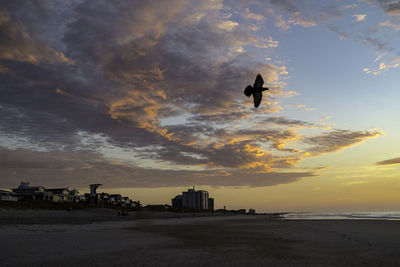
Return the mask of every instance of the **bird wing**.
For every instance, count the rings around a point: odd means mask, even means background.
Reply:
[[[263,79],[260,74],[258,74],[255,81],[253,86],[256,88],[262,88],[262,87],[264,83]]]
[[[249,85],[245,88],[244,93],[247,97],[250,97],[252,94],[254,90],[254,88],[250,85]]]
[[[254,92],[253,95],[254,101],[254,105],[256,109],[260,104],[262,99],[262,93],[260,92]]]

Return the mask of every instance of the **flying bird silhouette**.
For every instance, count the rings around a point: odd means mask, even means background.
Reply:
[[[244,93],[247,97],[251,97],[249,96],[253,95],[254,103],[255,108],[256,108],[260,105],[262,98],[262,91],[269,90],[268,88],[263,87],[264,82],[262,76],[259,74],[258,74],[253,85],[254,86],[249,85],[245,88]]]

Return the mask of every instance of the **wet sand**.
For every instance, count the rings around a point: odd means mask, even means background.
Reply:
[[[89,216],[83,212],[72,214],[77,217],[75,224],[70,217],[65,224],[59,222],[50,224],[45,218],[42,224],[38,218],[34,224],[4,223],[0,224],[1,241],[0,246],[1,266],[186,266],[341,266],[400,266],[400,221],[364,220],[270,220],[265,216],[223,216],[215,217],[136,219],[132,215],[131,219],[112,221],[96,221],[84,224],[81,217]],[[33,211],[27,213],[26,217],[46,217],[55,211],[39,211],[36,215]],[[14,219],[25,215],[13,213]],[[0,217],[4,216],[5,212],[0,212]]]

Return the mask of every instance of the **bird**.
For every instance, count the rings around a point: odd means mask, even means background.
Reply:
[[[262,92],[266,90],[269,90],[269,88],[263,87],[264,82],[262,76],[259,74],[258,74],[253,85],[254,86],[249,85],[245,88],[244,93],[247,97],[251,97],[249,96],[253,95],[255,109],[256,107],[257,109],[260,104],[262,99]]]

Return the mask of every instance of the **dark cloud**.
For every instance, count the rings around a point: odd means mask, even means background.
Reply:
[[[383,42],[380,40],[376,38],[369,37],[365,37],[363,40],[364,43],[380,52],[390,52],[394,50],[394,48],[392,48],[390,44]]]
[[[161,142],[167,134],[160,125],[159,118],[190,112],[200,120],[227,109],[238,107],[236,100],[242,93],[232,94],[232,90],[238,87],[242,88],[256,70],[264,70],[266,80],[275,81],[278,70],[274,65],[251,62],[250,58],[228,55],[237,47],[255,42],[255,38],[242,30],[224,31],[215,26],[222,22],[219,9],[210,5],[205,1],[195,8],[182,1],[174,1],[165,5],[155,4],[150,1],[116,1],[110,9],[109,3],[101,1],[96,2],[86,1],[63,8],[72,16],[58,30],[59,39],[51,43],[44,43],[49,38],[39,35],[42,24],[55,20],[51,4],[40,4],[40,11],[30,10],[33,4],[29,2],[19,9],[14,5],[4,8],[8,20],[1,26],[7,31],[15,32],[22,40],[15,38],[13,34],[5,35],[0,50],[3,54],[0,64],[9,69],[9,73],[2,73],[2,98],[7,105],[24,113],[28,120],[39,123],[46,120],[48,116],[56,117],[60,122],[53,121],[48,124],[62,132],[66,127],[71,134],[79,130],[94,133],[103,133],[117,141],[121,138],[121,129],[126,128],[126,135],[140,135],[132,139],[138,146],[146,138]],[[206,19],[183,24],[182,20],[188,19],[179,11],[191,8],[191,13],[210,11]],[[244,117],[243,111],[232,115],[229,119]],[[33,15],[37,22],[26,28],[24,23],[29,23]],[[113,134],[117,124],[120,130],[117,136]],[[13,17],[18,17],[18,26],[14,25]],[[61,43],[60,47],[50,47],[52,43]],[[143,130],[148,133],[145,137],[140,134]],[[40,12],[46,12],[43,20]]]
[[[300,25],[304,27],[308,27],[315,26],[316,22],[314,18],[307,14],[308,9],[305,7],[305,2],[301,2],[290,0],[270,0],[271,4],[277,7],[282,11],[288,14],[289,14],[289,23],[292,24],[296,25]]]
[[[391,165],[400,164],[400,158],[395,158],[391,159],[382,161],[375,163],[378,165]]]
[[[400,1],[394,0],[378,0],[379,5],[390,15],[395,15],[400,16]]]
[[[273,123],[278,125],[291,126],[310,127],[314,127],[315,125],[311,123],[298,120],[289,119],[289,118],[282,116],[272,116],[274,117],[269,117],[266,119],[262,121],[267,122]]]
[[[350,146],[357,144],[366,140],[366,139],[376,137],[383,134],[381,131],[360,131],[338,130],[334,130],[317,136],[305,138],[303,142],[312,145],[308,152],[317,154],[335,152]]]
[[[181,170],[144,168],[105,158],[99,154],[87,151],[69,152],[35,152],[21,149],[17,150],[11,150],[0,148],[0,174],[2,178],[2,186],[11,188],[17,186],[21,180],[28,180],[33,184],[51,186],[87,187],[88,184],[101,182],[106,188],[131,187],[153,187],[201,185],[222,186],[269,186],[294,182],[303,178],[314,176],[315,174],[309,171],[301,172],[257,173],[252,174],[239,170],[230,172],[222,171],[211,171]]]
[[[246,48],[267,49],[278,44],[270,38],[262,38],[231,18],[233,10],[224,6],[224,1],[192,1],[178,0],[163,2],[154,0],[144,1],[66,1],[53,1],[7,1],[0,4],[0,128],[0,143],[9,149],[2,149],[0,169],[6,185],[27,178],[33,182],[60,185],[75,183],[79,186],[94,182],[109,183],[109,187],[128,186],[141,186],[148,187],[201,184],[216,185],[241,185],[260,186],[292,182],[305,177],[313,176],[314,172],[277,172],[279,168],[291,168],[304,158],[304,153],[296,148],[287,148],[289,142],[302,139],[293,126],[313,128],[314,124],[282,117],[270,117],[254,125],[252,119],[278,110],[269,100],[286,94],[282,89],[282,75],[287,74],[285,66],[270,64],[245,52]],[[316,146],[310,150],[316,152],[331,152],[367,138],[358,132],[348,131],[340,136],[328,135],[306,139]],[[243,98],[243,88],[254,81],[255,74],[260,72],[271,89],[265,96],[263,104],[255,114],[248,99]],[[301,12],[303,7],[295,1],[270,1],[273,5],[290,14],[290,23],[311,26],[315,22]],[[118,154],[124,153],[125,161],[118,162]],[[8,140],[16,140],[13,144],[7,144]],[[176,123],[166,123],[170,119]]]

